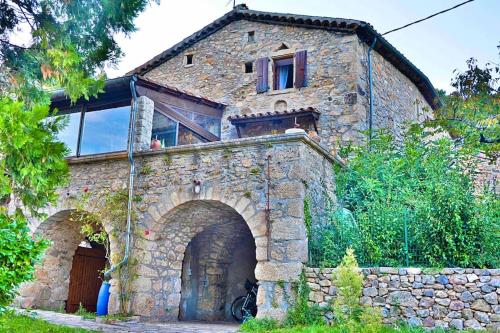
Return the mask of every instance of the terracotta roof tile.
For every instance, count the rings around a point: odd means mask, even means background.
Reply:
[[[263,112],[241,115],[237,115],[229,116],[227,119],[230,121],[246,120],[264,118],[280,117],[288,115],[292,116],[302,114],[312,114],[317,116],[321,115],[319,111],[312,107],[306,107],[308,108],[290,109],[292,110],[278,111],[269,112],[261,113]]]

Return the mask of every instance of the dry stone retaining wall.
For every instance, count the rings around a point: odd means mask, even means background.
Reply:
[[[363,268],[364,282],[363,292],[360,302],[366,305],[380,308],[385,321],[389,323],[401,319],[412,325],[417,325],[431,328],[438,327],[460,329],[490,329],[495,332],[500,331],[500,269],[474,269],[446,268],[436,273],[428,273],[418,268],[382,268]],[[309,301],[326,307],[336,296],[336,288],[332,284],[332,275],[335,269],[327,268],[307,268],[305,274],[311,289]],[[333,313],[326,313],[327,320],[332,320]]]

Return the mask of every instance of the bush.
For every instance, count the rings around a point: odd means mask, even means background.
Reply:
[[[35,240],[29,235],[29,231],[26,220],[21,216],[17,214],[11,217],[0,212],[0,313],[12,302],[16,294],[16,288],[21,283],[32,279],[34,272],[34,264],[39,261],[49,242],[42,240]]]
[[[500,217],[500,201],[497,195],[487,191],[476,193],[473,184],[474,155],[470,155],[465,149],[457,149],[452,141],[446,137],[432,140],[421,128],[413,128],[401,144],[382,131],[374,137],[370,146],[355,148],[346,168],[337,170],[337,186],[340,208],[331,214],[331,222],[323,226],[312,226],[311,252],[316,265],[335,267],[340,261],[340,257],[347,247],[353,247],[362,265],[398,266],[417,265],[436,267],[450,266],[475,267],[498,267],[500,263],[500,241],[498,232]]]

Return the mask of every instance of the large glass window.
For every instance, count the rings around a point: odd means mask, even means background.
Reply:
[[[171,119],[157,111],[155,111],[153,116],[153,120],[152,139],[160,140],[161,146],[163,148],[177,145],[177,132],[178,122]]]
[[[81,114],[82,113],[78,112],[76,113],[72,113],[56,116],[64,118],[67,125],[60,131],[57,135],[58,140],[62,142],[66,145],[69,150],[69,156],[76,156],[77,150],[79,131]]]
[[[109,152],[122,151],[127,149],[130,112],[130,106],[126,106],[92,111],[86,111],[84,117],[84,122],[80,148],[80,155],[104,153]]]

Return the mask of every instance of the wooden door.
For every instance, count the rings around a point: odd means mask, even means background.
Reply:
[[[95,312],[98,294],[102,281],[99,277],[100,273],[105,267],[106,260],[105,257],[105,250],[102,248],[90,248],[78,247],[73,259],[72,268],[70,274],[70,280],[68,298],[66,305],[66,312],[72,313],[77,311],[80,304],[90,312]]]

